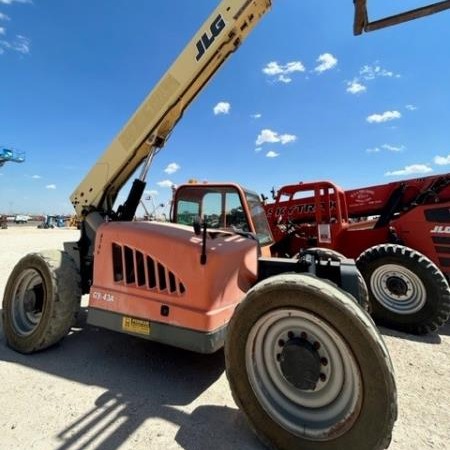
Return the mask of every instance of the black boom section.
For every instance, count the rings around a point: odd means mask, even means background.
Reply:
[[[146,186],[145,182],[135,178],[127,199],[125,203],[118,208],[117,217],[117,221],[129,221],[133,220],[135,214],[138,207]]]

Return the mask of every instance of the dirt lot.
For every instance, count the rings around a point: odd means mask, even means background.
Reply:
[[[29,356],[20,355],[8,349],[0,327],[0,450],[70,450],[87,449],[106,450],[127,449],[246,450],[262,448],[247,427],[244,419],[232,400],[224,372],[223,353],[210,356],[202,356],[87,326],[80,320],[79,326],[59,345],[41,353]],[[399,394],[399,413],[390,450],[450,449],[450,324],[439,333],[420,338],[382,329],[394,363]],[[62,229],[41,230],[28,226],[0,230],[0,294],[2,299],[6,280],[15,263],[26,253],[46,248],[60,248],[63,242],[77,239],[78,231]]]

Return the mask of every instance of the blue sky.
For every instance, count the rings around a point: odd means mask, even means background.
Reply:
[[[150,169],[147,189],[156,204],[169,202],[171,184],[180,184],[192,178],[213,181],[235,181],[267,196],[273,186],[328,178],[346,188],[363,186],[450,171],[450,11],[359,37],[352,36],[353,1],[275,0],[273,8],[190,107]],[[0,213],[71,213],[70,194],[219,2],[215,0],[166,0],[162,2],[143,0],[0,0],[0,144],[27,152],[25,164],[7,164],[0,168]],[[385,2],[369,0],[371,16],[393,13],[392,2],[400,8],[423,6],[430,1]]]

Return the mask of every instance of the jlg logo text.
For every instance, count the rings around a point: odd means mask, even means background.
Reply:
[[[434,229],[431,230],[430,233],[446,234],[450,234],[450,226],[435,226]]]
[[[209,36],[207,32],[203,34],[201,38],[196,45],[198,52],[196,59],[198,61],[202,58],[208,48],[212,45],[215,40],[220,34],[226,25],[221,15],[219,15],[213,22],[210,27],[211,36]]]

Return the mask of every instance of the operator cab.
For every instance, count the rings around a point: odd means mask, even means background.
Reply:
[[[182,185],[175,191],[172,205],[171,222],[192,226],[199,217],[205,222],[208,230],[214,229],[243,234],[247,234],[256,238],[262,248],[269,248],[273,243],[273,239],[267,219],[260,198],[256,193],[243,188],[237,184],[229,183],[225,184],[207,183],[193,183]]]

